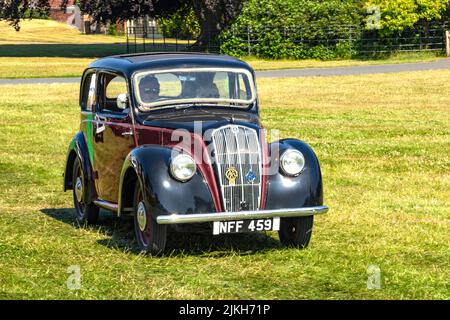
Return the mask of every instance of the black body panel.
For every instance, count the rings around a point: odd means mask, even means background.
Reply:
[[[274,161],[277,168],[280,159],[272,153],[278,146],[280,157],[286,149],[295,149],[299,151],[304,155],[305,161],[305,167],[301,173],[295,177],[288,177],[284,175],[279,171],[275,174],[268,177],[268,189],[266,203],[266,209],[300,208],[301,207],[323,205],[323,190],[321,172],[318,160],[312,149],[305,143],[299,140],[291,139],[284,139],[269,145],[269,152],[271,156],[271,161]]]
[[[94,182],[95,178],[92,166],[89,157],[89,153],[88,149],[83,132],[79,131],[74,137],[69,146],[66,158],[66,163],[64,177],[64,191],[70,190],[73,188],[72,183],[72,173],[74,161],[77,156],[79,160],[80,158],[81,167],[85,175],[87,185],[91,187],[87,189],[85,203],[90,203],[97,198]]]
[[[170,175],[169,166],[172,153],[172,149],[165,147],[153,145],[148,145],[136,148],[129,154],[124,163],[121,176],[121,182],[124,180],[128,170],[134,170],[144,189],[144,200],[152,211],[152,215],[156,218],[159,215],[173,213],[179,214],[200,213],[210,213],[215,211],[214,203],[210,192],[199,169],[192,179],[187,182],[180,182],[176,180]],[[122,203],[119,203],[119,208],[123,209]],[[120,195],[125,191],[121,189]]]

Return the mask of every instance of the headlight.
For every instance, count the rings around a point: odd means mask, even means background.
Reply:
[[[286,151],[285,151],[281,157],[280,161],[281,165],[281,168],[286,175],[293,176],[300,174],[303,169],[305,165],[305,160],[303,154],[296,150],[290,149]]]
[[[180,181],[185,182],[192,178],[196,171],[196,164],[193,158],[186,154],[179,154],[172,159],[170,166],[170,171],[173,177]]]

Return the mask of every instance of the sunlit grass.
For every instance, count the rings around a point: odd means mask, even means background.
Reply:
[[[244,57],[243,59],[251,65],[256,70],[294,69],[315,68],[331,68],[338,67],[361,66],[392,64],[404,63],[427,62],[435,61],[442,58],[442,56],[433,52],[418,52],[416,53],[399,53],[384,57],[376,58],[359,59],[325,60],[318,60],[310,59],[302,60],[286,59],[276,60],[264,59],[253,57]]]
[[[87,66],[96,59],[93,58],[59,57],[0,57],[0,78],[35,78],[58,77],[79,77]],[[342,67],[376,65],[392,63],[432,62],[441,59],[433,55],[415,55],[404,57],[400,55],[391,58],[371,60],[343,60],[331,61],[309,60],[269,60],[259,59],[254,57],[244,58],[244,61],[248,62],[253,69],[257,70],[295,69],[314,68],[321,68]],[[87,47],[81,50],[87,52],[81,56],[89,55],[88,51],[96,55],[99,53],[97,49]],[[119,54],[123,48],[115,48],[120,52],[113,52],[109,54]],[[1,54],[1,45],[0,47],[0,56]]]
[[[450,122],[450,70],[382,75],[287,79],[262,79],[258,81],[262,121],[268,129],[279,129],[282,136],[302,139],[311,145],[320,159],[324,181],[325,203],[331,207],[329,214],[316,217],[311,245],[305,251],[280,247],[276,234],[221,237],[175,235],[168,246],[177,250],[161,258],[146,257],[133,252],[133,232],[130,220],[117,221],[108,213],[102,215],[100,226],[83,229],[74,225],[72,206],[71,194],[62,192],[62,174],[68,142],[79,126],[78,84],[1,86],[0,121],[0,298],[98,298],[205,299],[209,298],[276,299],[450,299],[448,280],[449,276]],[[82,274],[82,288],[76,292],[66,289],[69,265],[80,265]],[[370,264],[381,268],[381,290],[368,290],[366,270]]]
[[[34,20],[22,20],[20,23],[20,31],[17,31],[4,21],[0,21],[0,44],[27,44],[50,43],[82,44],[97,43],[117,43],[126,41],[124,36],[110,36],[102,34],[85,35],[80,33],[77,29],[63,23],[52,20],[32,19]]]
[[[84,70],[94,59],[86,58],[70,58],[30,57],[26,58],[10,57],[0,57],[0,78],[29,78],[52,77],[81,77]]]

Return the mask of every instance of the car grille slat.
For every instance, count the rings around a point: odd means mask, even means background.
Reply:
[[[249,210],[258,210],[259,208],[261,189],[261,154],[259,142],[257,134],[255,130],[243,126],[233,125],[229,125],[213,130],[212,139],[214,150],[215,168],[219,177],[219,184],[221,189],[222,201],[225,211],[231,212]],[[229,169],[237,171],[236,179],[232,185],[226,175]]]

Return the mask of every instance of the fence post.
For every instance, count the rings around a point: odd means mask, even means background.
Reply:
[[[247,40],[248,52],[248,56],[252,55],[251,54],[251,50],[250,35],[250,26],[247,26]]]
[[[128,23],[127,21],[125,29],[126,31],[126,46],[127,54],[130,53],[129,50],[129,28]]]
[[[147,31],[144,27],[143,36],[143,51],[146,52],[146,45],[145,40],[147,36]]]
[[[446,37],[446,52],[448,57],[450,57],[450,30],[446,30],[445,35],[446,35],[445,39]]]
[[[137,35],[136,33],[137,31],[136,27],[134,27],[134,41],[135,53],[137,53]]]

